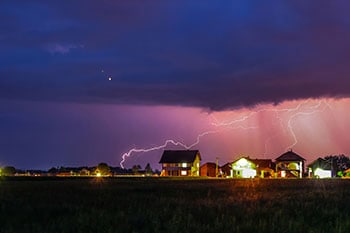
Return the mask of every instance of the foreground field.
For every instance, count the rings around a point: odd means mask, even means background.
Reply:
[[[46,178],[30,179],[1,178],[0,183],[0,232],[12,233],[41,232],[51,233],[56,232],[94,233],[103,232],[210,232],[254,232],[265,233],[280,232],[291,233],[299,232],[350,233],[350,180],[230,180],[184,179],[139,178],[69,179]]]

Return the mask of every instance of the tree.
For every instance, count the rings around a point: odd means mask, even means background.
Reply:
[[[16,172],[16,171],[15,167],[11,166],[7,166],[3,168],[1,174],[7,176],[11,176],[15,174]]]
[[[48,173],[53,174],[54,174],[58,173],[58,169],[54,167],[50,168],[48,171]]]
[[[153,173],[152,169],[149,163],[148,162],[145,168],[145,173],[147,176],[151,176]]]
[[[350,168],[350,158],[342,154],[343,155],[334,155],[326,156],[325,159],[326,160],[330,163],[331,163],[333,168],[335,172],[338,176],[344,171]]]
[[[99,163],[96,169],[96,174],[98,173],[103,176],[109,175],[110,171],[110,167],[106,164],[108,163]]]

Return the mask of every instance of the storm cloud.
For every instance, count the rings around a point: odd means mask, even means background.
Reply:
[[[350,15],[350,3],[344,0],[322,1],[254,1],[250,0],[234,1],[163,1],[38,1],[2,1],[0,9],[0,99],[15,99],[93,103],[194,106],[217,110],[229,109],[265,103],[277,103],[287,100],[324,97],[350,97]]]

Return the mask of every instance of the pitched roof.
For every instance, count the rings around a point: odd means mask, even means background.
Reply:
[[[159,162],[160,163],[189,163],[194,162],[195,159],[197,154],[199,155],[199,159],[201,160],[200,154],[198,150],[165,150]]]
[[[302,157],[291,150],[283,154],[274,160],[279,161],[305,161],[304,157],[303,159]]]
[[[331,162],[326,160],[322,158],[319,158],[317,159],[310,164],[309,163],[308,167],[316,168],[318,168],[316,167],[321,168],[325,170],[331,170],[332,168],[332,164]]]

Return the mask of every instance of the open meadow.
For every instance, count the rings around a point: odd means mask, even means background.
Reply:
[[[61,232],[87,233],[110,232],[151,232],[196,232],[200,233],[209,232],[250,232],[269,233],[276,232],[293,233],[297,232],[332,233],[350,233],[350,180],[333,179],[329,180],[289,180],[273,179],[269,180],[257,179],[238,180],[226,179],[177,179],[155,178],[52,178],[0,177],[0,233],[9,233],[44,232],[48,233]]]

